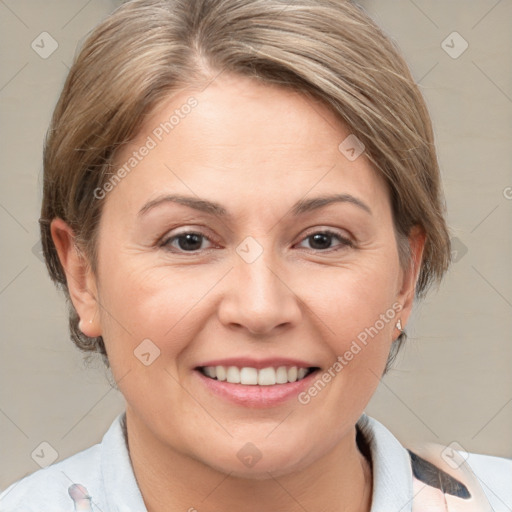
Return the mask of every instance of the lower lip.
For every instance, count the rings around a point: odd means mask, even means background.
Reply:
[[[234,384],[210,378],[201,373],[198,369],[194,371],[209,391],[233,403],[247,407],[259,408],[272,407],[282,404],[291,399],[296,398],[303,391],[310,386],[312,381],[318,372],[318,370],[311,373],[301,380],[291,383],[271,385],[267,386]]]

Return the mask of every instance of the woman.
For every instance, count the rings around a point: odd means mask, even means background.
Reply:
[[[307,510],[311,511],[506,510],[510,499],[511,461],[432,447],[404,448],[383,425],[363,414],[366,405],[403,341],[414,298],[423,296],[448,268],[451,253],[430,119],[422,98],[397,50],[365,14],[350,3],[331,0],[303,0],[286,3],[278,0],[137,0],[128,2],[99,25],[85,43],[70,72],[54,114],[45,147],[41,231],[48,271],[69,298],[71,337],[81,349],[102,353],[127,404],[99,444],[15,483],[2,494],[2,510],[205,511]],[[479,485],[483,474],[493,489]]]

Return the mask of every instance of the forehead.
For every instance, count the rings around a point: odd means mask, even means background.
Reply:
[[[138,158],[129,174],[110,195],[130,195],[129,202],[155,197],[166,190],[191,193],[233,203],[238,197],[241,207],[246,200],[282,200],[283,195],[296,200],[309,192],[350,193],[366,197],[367,202],[387,202],[385,181],[375,172],[364,154],[355,159],[347,158],[344,141],[353,136],[347,125],[324,104],[290,89],[262,83],[249,78],[235,75],[221,75],[202,91],[187,89],[171,96],[154,109],[134,139],[118,156],[116,163],[117,168],[124,165],[145,147],[144,156]]]

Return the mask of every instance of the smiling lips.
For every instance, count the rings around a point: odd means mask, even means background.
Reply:
[[[291,383],[302,380],[310,373],[316,369],[312,367],[284,366],[273,367],[273,366],[264,367],[259,369],[248,366],[239,367],[235,366],[229,366],[218,365],[214,366],[205,366],[199,367],[199,371],[204,375],[212,379],[233,384],[238,384],[254,386],[268,386]]]
[[[263,360],[249,357],[238,357],[236,358],[222,359],[205,361],[194,368],[195,372],[203,386],[211,393],[238,406],[254,408],[267,408],[281,405],[297,398],[298,394],[310,385],[320,368],[304,360],[274,357]]]

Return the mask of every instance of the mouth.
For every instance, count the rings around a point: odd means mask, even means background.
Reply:
[[[320,369],[316,367],[286,366],[271,366],[260,368],[245,366],[241,367],[235,366],[229,366],[217,365],[215,366],[201,366],[196,368],[201,374],[210,379],[231,384],[237,384],[245,386],[272,386],[283,385],[300,381]]]

